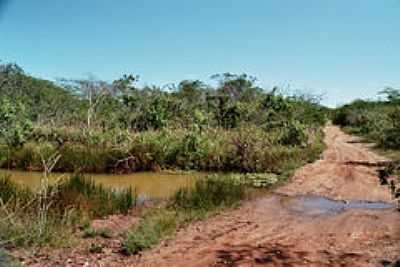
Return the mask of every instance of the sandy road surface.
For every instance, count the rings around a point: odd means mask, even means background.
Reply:
[[[329,126],[325,129],[327,149],[324,153],[322,159],[297,171],[292,182],[276,190],[276,194],[272,194],[247,203],[238,209],[192,225],[186,229],[181,230],[174,239],[164,242],[156,248],[134,259],[127,259],[126,264],[133,266],[384,266],[385,261],[393,261],[400,256],[400,213],[392,209],[327,209],[323,204],[310,212],[305,209],[295,209],[297,198],[283,197],[282,194],[292,196],[311,194],[338,200],[362,200],[391,202],[391,197],[388,189],[379,185],[374,168],[353,164],[347,164],[348,161],[365,161],[376,162],[384,159],[369,151],[364,144],[357,143],[355,138],[344,134],[338,127]]]

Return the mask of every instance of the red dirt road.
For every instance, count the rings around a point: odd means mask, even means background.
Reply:
[[[400,257],[400,213],[393,208],[380,210],[364,209],[346,209],[337,211],[317,213],[295,212],[289,208],[291,199],[276,194],[272,194],[244,204],[241,208],[192,225],[182,230],[172,239],[134,259],[127,259],[126,264],[133,266],[279,266],[384,266],[384,262],[393,261]],[[374,167],[359,166],[355,164],[347,164],[348,161],[364,161],[377,162],[385,159],[368,150],[366,145],[357,143],[355,138],[345,134],[338,127],[328,126],[325,131],[327,148],[320,160],[297,171],[292,182],[276,190],[277,193],[293,196],[308,194],[317,195],[339,200],[363,200],[392,202],[388,188],[379,185]]]

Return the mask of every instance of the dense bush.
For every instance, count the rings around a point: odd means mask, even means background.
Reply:
[[[29,119],[26,113],[25,107],[22,102],[16,101],[12,101],[7,98],[0,98],[0,140],[4,140],[5,144],[6,144],[10,147],[18,147],[25,143],[31,132],[32,127],[32,123]]]
[[[295,163],[299,164],[309,160],[303,158],[303,154],[311,154],[322,140],[314,137],[322,134],[319,130],[307,129],[299,123],[288,125],[283,129],[273,129],[266,131],[252,124],[229,130],[219,128],[201,129],[176,129],[168,128],[156,131],[148,131],[124,135],[124,144],[113,145],[106,141],[100,145],[87,145],[76,142],[66,143],[58,149],[56,144],[44,139],[40,144],[29,142],[22,147],[12,151],[9,156],[5,153],[3,157],[7,160],[0,161],[0,166],[5,167],[9,166],[29,170],[42,170],[42,160],[57,152],[62,156],[53,170],[67,172],[81,171],[94,173],[109,172],[128,172],[167,169],[173,169],[211,171],[264,172],[281,172],[290,164]]]
[[[92,79],[86,80],[61,80],[57,84],[31,77],[15,64],[2,64],[0,68],[0,96],[3,101],[0,112],[0,119],[3,126],[0,131],[0,145],[6,143],[12,152],[6,154],[6,147],[0,146],[0,165],[10,167],[25,169],[41,169],[41,159],[52,153],[59,152],[62,156],[56,167],[60,171],[71,171],[80,170],[94,172],[117,171],[154,170],[162,168],[209,170],[263,171],[280,168],[275,166],[262,166],[262,160],[273,161],[260,151],[271,148],[281,154],[288,148],[296,150],[303,149],[308,143],[310,130],[320,127],[326,120],[326,110],[318,104],[318,99],[307,96],[285,96],[279,93],[277,87],[269,92],[255,85],[256,78],[244,74],[236,75],[227,73],[213,76],[218,82],[217,86],[213,87],[200,81],[184,81],[166,90],[153,86],[140,88],[136,87],[138,76],[126,75],[112,83]]]

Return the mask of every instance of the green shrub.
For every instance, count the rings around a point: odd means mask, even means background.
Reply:
[[[281,141],[283,145],[290,146],[299,146],[304,145],[307,140],[307,136],[305,126],[303,125],[299,122],[295,121],[290,121],[292,122],[287,123],[286,127],[283,128],[283,134],[281,138]]]
[[[86,227],[83,232],[83,238],[93,238],[97,236],[97,232],[96,229],[95,229],[91,227]]]
[[[400,149],[400,128],[390,128],[384,130],[380,140],[380,145],[385,148],[390,149]]]

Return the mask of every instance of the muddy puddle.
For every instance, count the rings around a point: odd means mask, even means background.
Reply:
[[[278,195],[278,194],[273,196],[277,198],[281,206],[291,212],[302,215],[316,216],[317,215],[333,215],[347,210],[354,209],[377,210],[383,210],[392,209],[396,208],[396,205],[391,203],[381,202],[355,201],[346,201],[334,200],[326,198],[319,196],[310,195],[298,196],[294,196]]]

